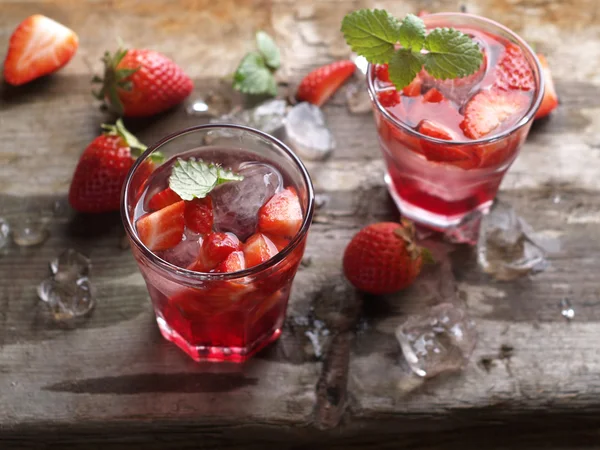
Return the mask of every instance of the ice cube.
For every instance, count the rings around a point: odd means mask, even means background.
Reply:
[[[12,233],[14,242],[19,246],[33,246],[42,244],[47,239],[49,234],[46,220],[40,217],[30,216],[17,219],[13,224]]]
[[[201,235],[186,229],[185,233],[181,242],[174,247],[165,251],[157,252],[158,256],[172,264],[182,268],[187,268],[196,260],[200,252],[201,240]]]
[[[360,80],[346,86],[346,104],[350,113],[355,114],[362,114],[370,112],[372,110],[371,101],[364,80]]]
[[[426,314],[410,316],[396,331],[396,336],[400,344],[404,357],[415,374],[422,377],[430,378],[447,371],[456,371],[462,369],[468,360],[476,344],[477,336],[474,323],[463,308],[450,303],[444,303],[431,308]]]
[[[248,110],[234,111],[212,120],[211,123],[230,123],[247,126],[258,129],[267,133],[273,134],[282,128],[287,107],[286,101],[279,99],[272,99],[262,103],[254,108]]]
[[[50,270],[56,280],[62,282],[74,282],[79,278],[89,276],[92,266],[89,258],[73,249],[67,249],[60,255],[51,261],[50,262]]]
[[[477,247],[477,256],[480,267],[487,273],[499,280],[510,280],[538,271],[544,270],[547,264],[545,252],[535,241],[530,227],[523,219],[519,217],[511,206],[497,200],[488,215],[484,216],[481,227]]]
[[[6,221],[2,218],[0,218],[0,249],[6,247],[9,243],[10,227],[7,221]]]
[[[75,320],[89,314],[95,306],[94,290],[88,278],[83,276],[73,281],[63,282],[59,281],[54,277],[49,277],[38,286],[38,295],[40,299],[46,303],[49,309],[52,319],[57,322],[65,324],[70,324]]]
[[[306,102],[303,102],[296,105],[288,112],[285,122],[285,126],[286,140],[295,152],[302,158],[310,160],[322,160],[328,157],[335,147],[335,142],[333,137],[326,125],[323,114],[319,107]]]
[[[237,172],[244,176],[243,181],[226,183],[213,190],[211,194],[214,206],[214,226],[217,231],[224,232],[230,232],[236,234],[240,240],[244,240],[255,232],[258,220],[258,210],[265,203],[277,192],[283,189],[283,179],[278,170],[268,164],[256,162],[241,163]]]

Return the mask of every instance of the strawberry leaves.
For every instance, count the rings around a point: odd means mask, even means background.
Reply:
[[[178,158],[169,179],[169,187],[184,200],[190,201],[196,198],[204,198],[217,186],[226,182],[241,181],[244,177],[215,164],[192,158],[185,160]]]
[[[246,54],[240,63],[233,77],[233,87],[240,92],[253,95],[266,94],[273,96],[277,95],[277,84],[273,73],[280,67],[280,53],[273,39],[266,32],[260,31],[256,35],[256,44],[258,50]]]
[[[483,56],[478,44],[467,35],[457,30],[449,28],[435,28],[428,35],[423,20],[416,16],[409,14],[400,22],[383,10],[373,10],[363,9],[348,14],[343,19],[341,29],[346,41],[353,51],[364,57],[372,64],[389,64],[389,73],[390,79],[398,90],[408,86],[415,78],[423,66],[434,77],[440,79],[459,78],[474,74],[482,64]],[[402,48],[396,49],[397,42],[401,44]]]

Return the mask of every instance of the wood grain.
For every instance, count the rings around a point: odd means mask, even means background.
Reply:
[[[28,2],[0,0],[0,59],[14,26],[26,16],[40,11],[76,29],[82,48],[62,72],[17,89],[0,84],[0,215],[10,220],[39,211],[49,222],[50,238],[43,246],[27,249],[12,246],[0,253],[0,448],[100,448],[345,449],[440,448],[539,449],[600,448],[597,416],[600,411],[600,352],[596,341],[600,328],[600,260],[600,152],[600,17],[596,0],[552,1],[466,1],[467,10],[505,23],[547,54],[555,76],[562,107],[549,119],[535,124],[519,158],[505,178],[500,198],[514,206],[550,247],[550,267],[543,273],[513,282],[495,282],[475,267],[472,252],[464,248],[445,248],[439,265],[428,269],[414,287],[398,295],[381,298],[361,297],[348,286],[341,275],[341,258],[348,240],[365,224],[399,217],[382,181],[384,168],[371,115],[349,115],[342,89],[323,110],[338,143],[334,157],[323,163],[306,162],[323,204],[311,229],[304,263],[297,276],[282,339],[244,366],[196,364],[159,336],[145,287],[129,250],[120,248],[124,233],[117,214],[91,218],[73,214],[64,199],[77,158],[108,117],[89,94],[91,75],[99,70],[99,57],[119,36],[132,45],[152,47],[173,57],[195,79],[194,99],[215,91],[239,103],[224,78],[251,47],[253,32],[261,28],[273,33],[282,47],[284,65],[279,76],[291,90],[309,68],[349,55],[338,31],[344,13],[375,2],[346,0],[196,1],[70,0]],[[479,343],[465,372],[423,383],[411,376],[392,332],[406,315],[448,300],[465,303],[478,325]],[[48,274],[48,261],[69,246],[91,256],[99,304],[88,322],[67,331],[49,323],[36,296],[36,285]],[[186,115],[183,105],[152,119],[126,122],[146,144],[167,134],[208,119]],[[386,0],[376,3],[398,15],[419,10],[458,10],[456,1],[399,2]],[[328,330],[319,355],[305,334],[320,320]],[[577,313],[570,324],[560,315],[559,301],[569,296]]]

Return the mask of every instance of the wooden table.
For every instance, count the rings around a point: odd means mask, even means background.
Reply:
[[[348,54],[338,29],[343,14],[371,2],[264,0],[179,1],[87,0],[32,1],[0,0],[0,58],[15,25],[32,13],[43,13],[77,30],[81,50],[62,72],[19,89],[0,86],[0,216],[11,217],[37,208],[50,209],[59,201],[50,224],[51,236],[43,246],[23,250],[13,246],[0,256],[0,448],[270,448],[491,448],[600,448],[596,414],[600,413],[600,323],[600,226],[600,17],[597,0],[551,1],[466,1],[467,10],[504,22],[549,56],[562,105],[550,119],[535,125],[519,158],[506,177],[500,197],[514,206],[542,236],[561,243],[550,256],[551,266],[543,273],[513,282],[494,282],[473,270],[455,268],[456,282],[449,261],[427,271],[414,289],[385,299],[361,298],[342,280],[340,262],[347,241],[364,224],[398,217],[382,183],[383,168],[371,115],[349,115],[341,91],[324,109],[338,144],[334,156],[325,163],[307,163],[317,190],[328,199],[315,218],[306,253],[313,262],[300,268],[294,288],[286,328],[281,340],[243,367],[196,364],[159,336],[141,276],[129,251],[119,248],[123,233],[118,215],[89,218],[74,215],[66,206],[66,194],[77,158],[107,118],[90,94],[89,81],[105,48],[115,48],[117,35],[134,47],[150,47],[172,56],[195,80],[195,97],[215,90],[230,95],[228,83],[222,80],[253,45],[253,34],[259,27],[273,33],[283,50],[282,80],[296,81],[310,68]],[[463,299],[479,325],[479,343],[465,372],[419,384],[409,375],[393,333],[405,315],[453,296]],[[44,321],[35,286],[48,274],[47,261],[69,246],[91,256],[99,305],[87,323],[73,330],[62,330]],[[207,120],[187,115],[183,106],[150,120],[127,122],[148,144],[173,131]],[[400,16],[421,9],[458,10],[454,1],[403,2],[383,0],[375,3]],[[322,320],[329,331],[320,359],[305,334],[307,320]],[[559,300],[569,296],[577,312],[570,324],[560,314]]]

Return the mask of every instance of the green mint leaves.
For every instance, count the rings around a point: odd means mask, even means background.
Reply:
[[[234,75],[233,84],[233,88],[243,93],[256,95],[261,94],[267,94],[275,96],[277,92],[277,84],[275,80],[274,73],[280,66],[280,52],[272,38],[266,32],[260,31],[256,35],[256,44],[258,50],[248,53],[241,61]]]
[[[192,158],[185,160],[178,158],[178,159],[172,170],[169,180],[169,187],[179,195],[181,199],[189,201],[195,198],[204,198],[217,186],[226,182],[241,181],[244,177],[213,163],[208,163]]]
[[[461,78],[475,73],[481,65],[483,58],[480,48],[469,36],[457,30],[449,28],[435,28],[427,35],[424,22],[415,15],[409,14],[400,22],[383,10],[374,10],[362,9],[349,14],[343,19],[341,30],[348,44],[353,51],[366,58],[370,63],[377,64],[388,63],[390,79],[398,90],[408,86],[423,67],[435,78],[442,79]],[[401,48],[395,48],[399,42]]]

